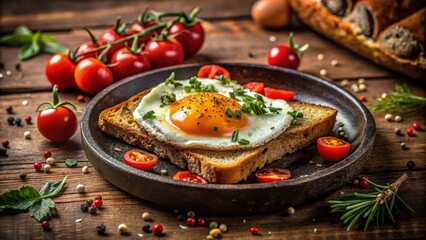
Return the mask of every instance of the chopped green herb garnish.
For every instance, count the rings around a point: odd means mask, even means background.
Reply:
[[[129,107],[127,105],[123,105],[121,108],[121,109],[126,111],[130,111]]]
[[[256,102],[257,103],[253,102],[252,102],[250,103],[249,104],[249,105],[253,112],[257,115],[261,115],[266,113],[266,110],[262,107],[262,103]]]
[[[264,100],[262,96],[258,94],[255,95],[257,101],[264,103]]]
[[[237,81],[229,79],[222,75],[219,75],[215,76],[215,79],[221,81],[222,85],[228,85],[237,83]]]
[[[182,83],[175,81],[175,74],[173,71],[170,76],[165,80],[165,84],[166,86],[170,84],[171,84],[176,88],[183,85],[182,84]]]
[[[218,132],[218,130],[219,130],[217,126],[214,126],[213,129],[214,132]]]
[[[212,84],[204,85],[199,81],[198,82],[197,77],[194,76],[189,79],[189,86],[184,86],[184,89],[186,93],[197,92],[217,92]]]
[[[238,140],[239,130],[237,129],[233,131],[231,140],[232,142],[236,142]]]
[[[251,113],[252,110],[250,106],[248,105],[250,104],[245,103],[241,106],[241,110],[246,113]]]
[[[250,144],[250,141],[245,139],[239,139],[238,142],[240,145],[246,145]]]
[[[161,103],[163,103],[159,106],[162,107],[169,105],[171,103],[175,102],[176,100],[176,95],[173,93],[168,93],[170,94],[162,95],[161,98]]]
[[[344,126],[343,122],[339,121],[340,122],[337,122],[338,127],[343,127]]]
[[[231,109],[229,108],[227,108],[225,112],[225,113],[228,118],[232,118],[233,117],[233,113]]]
[[[272,130],[273,130],[276,128],[274,127],[269,128]]]
[[[143,115],[143,119],[146,120],[152,120],[156,118],[155,113],[152,109],[151,111],[149,111]]]
[[[68,159],[65,161],[66,166],[70,167],[71,168],[77,167],[77,162],[76,160]]]
[[[293,110],[295,111],[288,111],[287,114],[291,116],[292,116],[293,120],[292,118],[292,123],[290,124],[295,125],[297,125],[297,119],[299,118],[303,118],[303,113],[299,111]]]
[[[281,108],[276,108],[271,106],[268,108],[271,113],[277,113],[283,109]]]
[[[240,120],[242,117],[242,111],[240,110],[235,110],[234,113],[236,117],[236,118]]]
[[[230,99],[231,98],[233,99],[236,100],[236,97],[234,92],[229,92]]]

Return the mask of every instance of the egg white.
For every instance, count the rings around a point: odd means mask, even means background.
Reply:
[[[166,85],[162,83],[152,89],[149,94],[143,97],[140,103],[133,113],[134,118],[141,128],[145,129],[149,134],[159,140],[176,146],[182,148],[194,148],[220,150],[253,148],[262,145],[278,136],[283,132],[291,125],[292,117],[287,114],[288,111],[293,111],[292,107],[284,100],[278,99],[272,99],[262,96],[266,106],[271,106],[275,108],[281,108],[278,114],[270,113],[259,115],[243,113],[247,118],[247,125],[239,130],[239,139],[245,139],[251,142],[247,145],[241,145],[237,142],[232,142],[230,137],[221,137],[211,136],[211,137],[192,135],[184,132],[171,125],[166,119],[168,107],[160,107],[161,103],[161,96],[173,92],[176,96],[176,102],[184,97],[194,93],[186,93],[182,87],[189,85],[189,80],[183,80],[179,82],[184,86],[173,87],[173,84]],[[217,93],[229,97],[229,93],[243,86],[236,83],[225,85],[219,80],[205,79],[198,79],[203,85],[212,84]],[[144,120],[143,117],[148,111],[153,111],[155,115],[155,119],[149,120]],[[253,97],[258,94],[246,90],[246,94]],[[245,102],[238,101],[241,105]]]

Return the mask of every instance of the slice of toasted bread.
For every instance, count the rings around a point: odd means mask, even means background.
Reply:
[[[134,121],[132,113],[138,105],[140,101],[149,91],[149,89],[134,96],[126,101],[104,110],[100,115],[98,124],[102,131],[121,139],[130,144],[139,146],[155,153],[160,157],[168,159],[174,164],[180,167],[200,175],[208,181],[212,183],[235,183],[239,181],[244,180],[253,172],[257,169],[288,154],[307,146],[314,142],[318,137],[326,135],[331,132],[333,126],[336,118],[337,110],[332,108],[313,104],[298,102],[288,102],[294,109],[303,113],[304,117],[298,120],[299,125],[291,127],[278,137],[270,141],[263,146],[257,147],[252,149],[219,151],[213,150],[189,149],[179,149],[169,144],[157,140],[151,136]],[[130,111],[122,109],[123,105],[127,105]]]

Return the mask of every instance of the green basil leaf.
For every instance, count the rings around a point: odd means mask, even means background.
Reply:
[[[15,31],[16,34],[28,35],[32,35],[32,31],[27,27],[25,25],[21,25],[17,27]]]
[[[62,192],[62,191],[67,179],[67,176],[65,176],[63,180],[57,182],[51,183],[50,182],[48,186],[44,185],[47,187],[43,190],[44,186],[40,191],[40,195],[42,191],[46,194],[42,194],[42,198],[51,198],[55,197]]]
[[[5,46],[13,47],[17,47],[21,46],[25,44],[30,44],[32,40],[32,39],[31,35],[14,34],[13,32],[13,34],[9,34],[4,36],[0,38],[0,45]]]
[[[37,45],[32,43],[30,44],[25,45],[19,49],[19,54],[18,56],[20,60],[26,60],[31,58],[35,56],[39,53],[41,49],[40,50],[40,45]]]
[[[30,211],[30,215],[40,222],[41,221],[49,218],[49,213],[50,209],[55,207],[56,205],[54,201],[52,199],[48,198],[46,199],[42,199],[36,202],[31,206]]]
[[[36,199],[40,197],[40,194],[31,186],[23,186],[18,190],[14,190],[4,193],[0,196],[0,209],[26,210],[30,207],[32,203],[31,200]]]
[[[68,50],[68,48],[67,48],[60,43],[56,41],[50,41],[52,42],[47,42],[43,43],[42,47],[42,51],[46,53],[53,54],[63,52],[67,52]]]
[[[65,162],[66,166],[70,167],[71,168],[77,167],[77,161],[69,159],[68,158]]]

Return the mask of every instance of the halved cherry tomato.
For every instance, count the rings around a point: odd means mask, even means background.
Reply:
[[[350,143],[347,142],[343,140],[330,136],[325,136],[327,137],[322,137],[317,139],[317,148],[320,155],[324,160],[335,162],[341,160],[347,156],[350,150]]]
[[[217,65],[205,65],[201,67],[198,72],[197,75],[198,78],[206,78],[215,79],[216,76],[222,75],[227,78],[230,79],[231,79],[231,77],[229,71],[222,67]]]
[[[145,170],[146,171],[150,169],[157,163],[158,159],[159,158],[155,155],[139,149],[132,149],[128,151],[127,151],[124,156],[124,162],[128,165],[141,170]]]
[[[287,101],[291,101],[293,98],[295,93],[292,91],[290,91],[278,89],[267,87],[265,87],[264,90],[264,95],[269,98],[274,99],[283,99]]]
[[[255,173],[258,182],[264,183],[268,182],[272,182],[281,181],[287,180],[291,178],[291,174],[289,170],[285,169],[277,168],[266,168],[259,171]]]
[[[174,180],[178,180],[190,182],[194,182],[203,184],[207,184],[208,183],[205,179],[198,175],[194,173],[187,171],[178,171],[173,177]]]
[[[264,83],[260,82],[250,82],[248,83],[243,85],[244,90],[245,89],[249,89],[252,92],[258,93],[263,95],[264,93]]]

